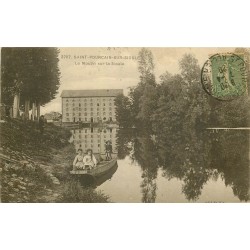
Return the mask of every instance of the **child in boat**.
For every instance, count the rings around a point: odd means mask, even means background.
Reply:
[[[84,156],[83,161],[85,168],[89,168],[91,169],[95,167],[96,167],[97,163],[97,161],[94,155],[93,156],[93,152],[92,149],[88,149],[86,153],[88,154]]]
[[[73,170],[75,170],[84,169],[85,167],[83,160],[84,158],[82,153],[82,149],[78,149],[77,153],[78,151],[78,153],[75,158],[73,162]]]
[[[111,141],[107,141],[105,146],[106,156],[106,160],[108,161],[112,159],[112,145]]]

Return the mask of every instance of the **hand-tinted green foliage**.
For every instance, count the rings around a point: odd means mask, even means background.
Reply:
[[[14,95],[18,93],[22,94],[20,100],[23,105],[24,101],[28,99],[32,102],[38,102],[42,105],[47,103],[52,100],[55,96],[59,87],[60,81],[60,74],[58,66],[58,49],[54,48],[2,48],[1,53],[2,66],[1,69],[2,76],[3,102],[9,105],[12,104]]]

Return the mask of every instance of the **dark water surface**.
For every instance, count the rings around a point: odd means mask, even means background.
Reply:
[[[100,181],[97,190],[101,190],[110,197],[113,202],[244,202],[249,201],[249,186],[250,182],[249,169],[249,140],[250,136],[249,131],[235,130],[206,130],[199,132],[194,131],[190,132],[172,134],[160,136],[151,136],[149,132],[132,129],[102,128],[85,128],[80,130],[74,130],[72,138],[76,149],[81,148],[85,151],[88,148],[92,148],[95,153],[100,153],[104,158],[105,150],[105,141],[110,140],[112,141],[114,156],[118,157],[118,166],[115,170]]]

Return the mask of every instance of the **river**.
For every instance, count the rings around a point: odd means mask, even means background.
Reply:
[[[118,168],[103,181],[96,188],[109,196],[113,202],[249,202],[249,131],[207,130],[200,132],[195,131],[161,136],[151,136],[149,132],[132,129],[104,128],[84,128],[80,129],[72,130],[72,141],[75,145],[75,149],[82,148],[84,152],[89,148],[93,149],[94,153],[101,154],[102,158],[105,158],[105,143],[108,139],[112,142],[113,150],[113,157],[117,157]]]

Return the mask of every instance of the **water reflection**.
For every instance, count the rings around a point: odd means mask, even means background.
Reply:
[[[158,166],[157,150],[152,140],[149,136],[145,137],[137,137],[134,141],[134,145],[133,149],[132,159],[138,162],[141,167],[142,171],[142,179],[143,179],[140,186],[141,186],[142,198],[142,202],[155,202],[156,196],[156,191],[157,187],[156,182]]]
[[[230,186],[234,194],[241,201],[249,201],[249,132],[245,131],[221,131],[217,133],[213,131],[203,131],[202,133],[194,132],[174,134],[170,134],[166,136],[157,137],[153,139],[149,132],[138,131],[133,133],[119,130],[118,135],[118,155],[122,156],[129,155],[133,162],[137,162],[142,171],[142,179],[140,184],[142,196],[142,202],[155,202],[157,190],[157,178],[158,169],[162,169],[162,174],[168,181],[174,179],[182,181],[182,192],[188,201],[197,201],[201,195],[205,185],[211,180],[216,182],[222,179],[225,187]],[[223,196],[220,201],[227,201]]]
[[[199,135],[195,133],[182,133],[178,134],[173,134],[166,138],[162,138],[158,140],[159,148],[159,160],[161,164],[164,171],[164,176],[169,179],[177,178],[183,181],[182,190],[186,197],[190,201],[196,201],[201,194],[202,190],[204,186],[213,174],[213,170],[207,167],[210,160],[209,153],[211,145],[208,141],[208,138],[205,138],[203,134]]]
[[[210,167],[216,169],[221,175],[224,181],[226,186],[232,187],[234,195],[238,197],[241,201],[249,201],[249,183],[250,185],[249,176],[249,152],[249,132],[245,131],[234,131],[225,131],[221,133],[215,134],[211,137],[211,147],[210,156],[211,160]]]
[[[133,129],[101,128],[84,128],[84,129],[72,131],[72,140],[75,145],[75,149],[82,148],[84,152],[88,148],[93,149],[94,153],[99,153],[103,156],[105,153],[105,143],[108,139],[112,141],[113,151],[118,158],[118,162],[119,168],[112,172],[108,178],[101,180],[97,186],[108,195],[110,195],[113,201],[154,202],[160,201],[168,202],[171,196],[176,196],[172,199],[183,200],[182,196],[188,201],[213,201],[216,197],[216,193],[221,193],[220,201],[239,201],[249,201],[249,140],[250,136],[248,131],[237,131],[233,130],[225,131],[189,131],[172,133],[165,133],[162,135],[151,136],[150,131],[142,131]],[[209,188],[213,182],[213,189]],[[122,200],[120,197],[126,197],[128,198]],[[172,194],[167,193],[171,189]],[[227,191],[227,197],[223,196]],[[228,193],[228,189],[233,190]],[[134,195],[139,193],[139,197]],[[125,194],[131,192],[126,196]]]
[[[116,140],[117,134],[117,129],[115,128],[104,128],[93,127],[89,128],[77,129],[71,130],[72,135],[71,140],[74,144],[76,151],[80,148],[81,148],[85,153],[87,149],[92,149],[95,154],[98,154],[105,155],[105,144],[107,141],[111,141],[112,146],[113,150],[113,154],[117,154]]]

